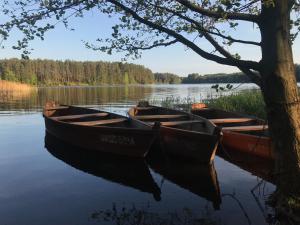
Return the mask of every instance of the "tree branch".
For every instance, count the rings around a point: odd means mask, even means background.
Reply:
[[[195,25],[197,27],[193,27],[197,30],[215,47],[215,49],[228,59],[236,62],[236,66],[242,70],[247,72],[252,80],[256,83],[259,81],[260,83],[260,79],[259,75],[257,75],[251,72],[251,71],[249,68],[238,66],[242,64],[241,61],[243,60],[239,60],[235,58],[227,51],[221,46],[218,43],[210,34],[212,32],[206,29],[202,26],[200,26],[198,22],[186,16],[185,16],[178,12],[167,8],[152,4],[151,3],[152,6],[166,11],[172,13],[172,14],[177,16],[182,19],[187,21]],[[257,65],[258,66],[259,66],[258,62]]]
[[[219,30],[215,28],[217,31],[218,32],[208,31],[207,32],[213,35],[215,35],[230,41],[233,42],[237,43],[246,44],[252,45],[261,46],[261,43],[259,42],[249,41],[238,39],[233,38],[230,36],[223,35]]]
[[[120,8],[130,15],[135,19],[141,23],[142,23],[156,30],[164,32],[173,37],[177,39],[178,41],[187,46],[204,58],[222,64],[232,66],[237,66],[237,62],[232,60],[215,55],[214,55],[203,50],[196,45],[194,43],[187,39],[183,36],[176,32],[167,28],[150,21],[145,19],[141,17],[134,11],[128,7],[124,5],[118,1],[114,0],[107,0],[107,2],[109,2],[114,5]],[[251,68],[257,70],[259,69],[259,64],[255,62],[251,61],[247,61],[239,60],[239,65],[244,67],[247,68]]]
[[[170,9],[170,8],[163,7],[149,2],[148,4],[152,5],[152,6],[166,11],[179,17],[180,18],[189,22],[196,25],[197,27],[197,29],[201,29],[201,31],[209,33],[213,35],[215,35],[230,41],[233,42],[239,43],[252,45],[261,46],[261,43],[256,42],[252,41],[247,41],[233,38],[229,36],[223,35],[219,30],[215,28],[218,31],[216,32],[211,31],[207,29],[206,29],[202,26],[195,20],[190,18],[190,17],[182,15],[181,13]]]
[[[249,77],[252,81],[260,86],[261,81],[261,77],[258,74],[254,73],[248,68],[244,66],[239,62],[242,61],[235,58],[218,43],[211,35],[207,33],[203,33],[203,34],[208,41],[215,47],[215,49],[227,58],[231,60],[236,62],[236,66]],[[257,65],[258,66],[259,66],[258,62]]]
[[[221,19],[223,18],[235,20],[240,20],[245,21],[258,23],[259,19],[259,16],[251,14],[242,13],[232,12],[222,12],[212,11],[199,6],[192,2],[188,0],[175,0],[185,6],[189,9],[195,12],[205,16],[211,17],[217,19]]]
[[[130,46],[135,50],[149,50],[156,47],[161,47],[161,46],[165,47],[169,46],[178,42],[176,39],[169,42],[166,42],[162,43],[152,44],[151,46],[143,47],[139,47],[132,45]]]
[[[116,0],[107,0],[107,1],[123,10],[124,11],[129,14],[135,19],[140,22],[156,30],[164,32],[173,37],[183,44],[190,48],[205,59],[211,60],[221,64],[232,66],[237,66],[237,62],[232,60],[215,55],[214,55],[203,50],[196,45],[194,43],[187,39],[185,37],[174,31],[162,26],[143,18],[140,16],[134,11],[128,7]],[[258,70],[260,65],[256,62],[239,60],[238,64],[243,67],[251,69]]]

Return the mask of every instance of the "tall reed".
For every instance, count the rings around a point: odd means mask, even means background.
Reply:
[[[260,91],[254,90],[247,90],[249,91],[244,91],[236,93],[234,93],[228,96],[222,96],[218,98],[214,99],[210,99],[206,101],[206,103],[209,107],[223,109],[227,111],[232,111],[256,116],[260,118],[266,119],[265,104],[262,96]]]
[[[21,83],[8,81],[2,80],[0,80],[0,91],[31,91],[33,88],[33,86],[27,84],[23,84]]]
[[[17,100],[27,96],[31,94],[32,92],[37,90],[36,87],[26,84],[2,80],[0,80],[0,102],[7,102],[13,100]]]
[[[200,102],[207,104],[208,107],[221,109],[255,116],[264,119],[266,119],[265,105],[260,91],[256,90],[248,90],[246,91],[235,92],[229,95],[224,95],[226,96],[220,94],[218,97],[206,99]],[[190,111],[191,107],[193,103],[197,103],[197,101],[192,98],[168,97],[160,101],[150,100],[150,104],[160,105],[164,107],[171,108],[179,109],[187,111]]]

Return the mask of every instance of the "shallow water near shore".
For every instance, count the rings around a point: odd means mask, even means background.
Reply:
[[[0,102],[0,177],[1,181],[0,194],[0,210],[1,224],[11,225],[24,224],[79,224],[117,224],[117,217],[123,219],[123,224],[131,224],[127,221],[134,221],[138,215],[144,215],[144,220],[159,221],[172,221],[176,224],[271,224],[270,219],[274,211],[265,202],[275,189],[269,174],[271,165],[261,160],[234,154],[229,150],[216,157],[212,167],[171,160],[158,160],[154,157],[136,161],[132,160],[125,161],[119,158],[100,155],[96,156],[87,154],[78,149],[60,142],[46,135],[43,118],[41,114],[42,106],[46,100],[58,100],[62,103],[92,107],[126,115],[127,110],[140,99],[162,99],[168,96],[200,100],[216,94],[210,89],[210,85],[146,85],[148,86],[77,87],[40,88],[37,92],[19,99],[12,99]],[[242,89],[254,88],[250,85],[245,85]],[[72,150],[77,150],[73,155]]]

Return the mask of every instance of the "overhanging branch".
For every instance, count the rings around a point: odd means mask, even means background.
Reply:
[[[242,13],[232,12],[222,12],[212,11],[204,8],[198,5],[197,5],[191,1],[187,0],[175,0],[185,6],[189,9],[195,12],[205,16],[211,17],[217,19],[221,19],[223,18],[235,20],[240,20],[245,21],[258,23],[259,17],[259,16],[251,14]]]
[[[239,60],[238,65],[236,61],[221,57],[207,52],[198,47],[198,46],[191,41],[187,39],[183,36],[176,32],[146,19],[138,15],[135,11],[124,5],[118,1],[114,0],[107,0],[107,1],[123,10],[125,12],[129,14],[135,19],[140,22],[152,28],[165,33],[173,37],[178,41],[190,48],[202,57],[206,59],[211,60],[218,63],[231,66],[243,66],[241,67],[257,70],[259,69],[259,65],[257,62],[249,61]]]
[[[203,32],[204,32],[217,36],[218,36],[229,41],[238,43],[252,45],[261,46],[261,43],[257,42],[251,41],[242,40],[233,38],[229,36],[223,35],[218,29],[214,28],[216,31],[216,32],[206,29],[197,21],[189,17],[184,15],[177,11],[175,11],[169,8],[163,7],[159,5],[155,4],[153,4],[150,2],[147,3],[151,5],[153,5],[152,6],[170,13],[184,20],[193,24],[198,27],[195,29],[199,29]]]

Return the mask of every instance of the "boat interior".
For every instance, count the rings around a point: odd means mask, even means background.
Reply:
[[[237,113],[224,111],[222,110],[210,108],[204,108],[200,109],[192,110],[193,113],[200,116],[205,117],[218,126],[221,127],[223,131],[230,131],[237,132],[254,135],[264,136],[268,136],[268,127],[266,123],[262,120],[254,117],[242,115]]]
[[[137,107],[134,107],[129,110],[129,115],[133,118],[144,122],[152,126],[155,126],[155,123],[159,122],[160,126],[170,127],[175,128],[186,130],[201,132],[207,133],[208,132],[212,133],[215,127],[209,123],[207,123],[207,120],[197,116],[187,113],[175,110],[159,107],[148,105],[141,105],[143,106],[138,105]]]
[[[44,111],[44,115],[50,117],[51,119],[65,123],[67,123],[85,126],[98,126],[113,127],[136,128],[142,127],[144,128],[147,126],[144,126],[123,116],[118,115],[111,113],[92,109],[86,108],[78,107],[63,105],[58,105],[53,102],[50,106],[48,102]]]

